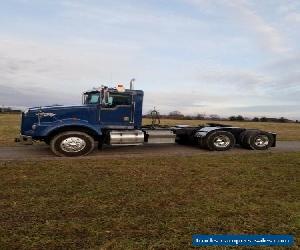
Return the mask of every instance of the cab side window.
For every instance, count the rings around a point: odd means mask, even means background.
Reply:
[[[87,104],[98,104],[100,101],[100,97],[99,93],[90,93],[87,95],[85,95],[84,103]]]
[[[110,95],[109,95],[112,100],[111,103],[110,107],[115,107],[121,105],[131,105],[132,99],[131,95],[126,94],[114,93],[110,93]]]

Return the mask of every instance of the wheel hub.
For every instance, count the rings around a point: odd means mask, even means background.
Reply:
[[[269,138],[267,136],[263,135],[259,135],[255,138],[254,143],[257,147],[264,147],[268,145],[269,143]]]
[[[78,152],[85,148],[86,144],[86,142],[82,139],[78,137],[68,137],[61,142],[60,146],[63,151],[68,152]]]
[[[221,135],[217,136],[214,140],[214,145],[217,147],[222,148],[226,148],[230,143],[230,138],[224,135]]]

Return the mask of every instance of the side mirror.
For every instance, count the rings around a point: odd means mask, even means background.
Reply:
[[[108,105],[111,106],[112,106],[113,102],[113,97],[109,96],[111,97],[108,97]]]

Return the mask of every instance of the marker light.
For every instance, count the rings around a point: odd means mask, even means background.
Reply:
[[[123,84],[118,84],[116,88],[118,92],[125,92],[125,89]]]

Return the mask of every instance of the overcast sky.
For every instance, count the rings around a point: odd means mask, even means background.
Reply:
[[[50,104],[68,104],[81,102],[81,93],[85,90],[102,84],[115,86],[117,82],[127,84],[132,77],[136,78],[135,88],[145,90],[144,112],[154,106],[163,113],[178,109],[187,114],[203,113],[224,115],[241,114],[247,116],[284,116],[300,120],[300,1],[282,0],[164,0],[157,1],[149,0],[50,0],[11,0],[0,2],[0,105],[31,106]]]

